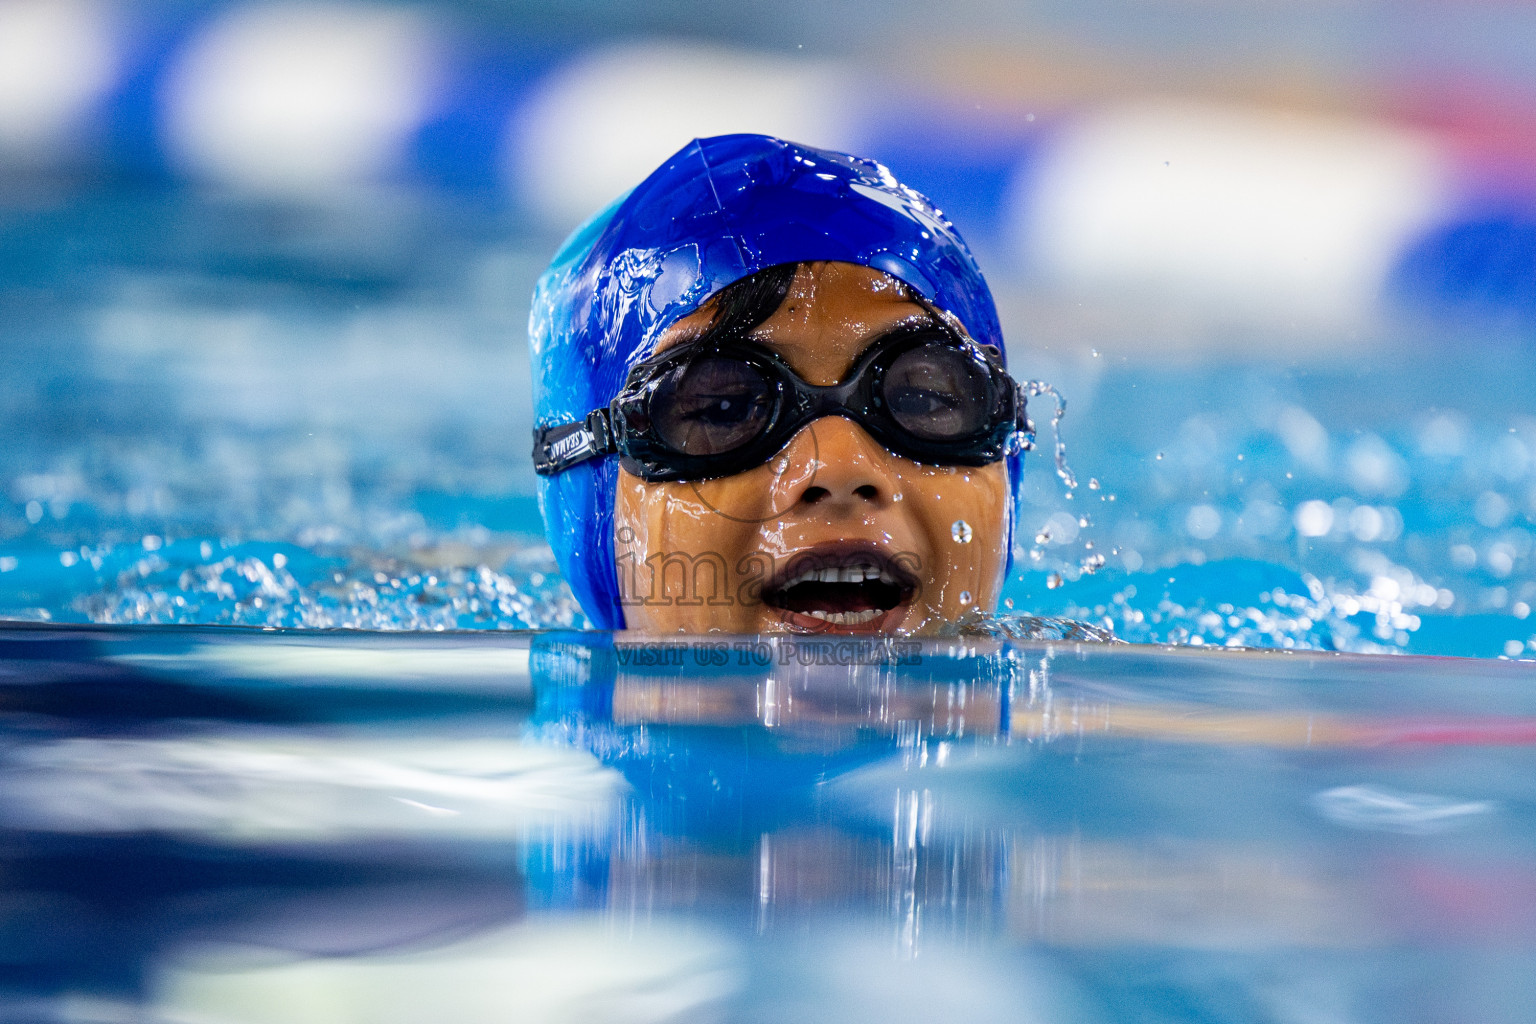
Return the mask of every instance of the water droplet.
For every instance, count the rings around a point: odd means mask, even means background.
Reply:
[[[1237,461],[1244,461],[1245,457],[1243,453],[1239,453],[1236,457]]]
[[[968,606],[973,600],[971,592],[964,590],[959,593],[959,601],[962,606]]]
[[[1031,550],[1030,555],[1031,560],[1035,562],[1039,562],[1043,560],[1043,552],[1037,548]]]
[[[1035,535],[1035,542],[1037,545],[1041,545],[1049,543],[1051,536],[1048,530],[1043,530]]]
[[[1057,589],[1062,585],[1063,579],[1060,573],[1053,572],[1047,576],[1047,585],[1049,589]]]
[[[1092,358],[1099,358],[1100,354],[1096,348],[1091,348],[1090,351]]]
[[[951,534],[955,542],[962,544],[967,544],[971,542],[973,535],[972,527],[963,519],[958,519],[952,525]]]
[[[1079,517],[1078,522],[1079,527],[1085,528],[1091,526],[1091,519],[1086,515]]]
[[[787,471],[789,464],[787,459],[781,459],[776,463],[774,468],[776,474],[782,474]]]
[[[894,502],[899,502],[903,500],[903,492],[897,492],[893,495],[892,500]]]
[[[1014,602],[1012,598],[1005,598],[1003,604],[1006,609],[1011,610],[1014,608]]]
[[[1095,478],[1090,478],[1088,482],[1088,486],[1090,490],[1096,491],[1100,489],[1100,482]]]
[[[1159,452],[1155,454],[1155,461],[1161,461],[1164,457],[1164,453]]]

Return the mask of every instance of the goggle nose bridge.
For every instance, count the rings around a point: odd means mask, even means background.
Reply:
[[[853,400],[869,385],[871,405],[879,405],[879,399],[869,381],[867,371],[854,373],[849,379],[837,384],[821,386],[808,384],[796,375],[799,387],[784,389],[784,381],[775,381],[776,386],[789,392],[790,401],[795,407],[790,418],[797,430],[810,422],[831,415],[847,415],[863,425],[864,403],[854,404]],[[764,434],[775,428],[775,424],[765,428]]]

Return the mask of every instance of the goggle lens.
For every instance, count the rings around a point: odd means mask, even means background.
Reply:
[[[774,388],[752,364],[724,356],[685,361],[668,372],[658,384],[650,399],[651,424],[662,442],[676,452],[690,456],[707,456],[728,453],[756,439],[767,429],[772,412]]]
[[[970,438],[990,427],[992,389],[989,377],[976,361],[951,344],[930,343],[909,349],[892,361],[881,382],[882,398],[892,418],[901,429],[924,440],[940,442]]]

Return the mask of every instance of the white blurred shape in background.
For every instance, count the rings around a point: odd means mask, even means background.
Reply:
[[[281,842],[318,843],[408,836],[473,837],[507,840],[547,828],[578,836],[606,829],[627,787],[621,775],[586,752],[489,737],[276,736],[254,733],[146,739],[73,738],[14,748],[0,767],[0,822],[7,827],[66,833],[106,835],[157,832],[233,844]]]
[[[155,1019],[178,1024],[326,1024],[343,1021],[407,1024],[426,1021],[486,1024],[520,1021],[562,1024],[658,1024],[687,1021],[709,1023],[728,1019],[725,1004],[746,982],[744,952],[729,937],[680,922],[652,920],[618,923],[594,915],[538,920],[429,951],[246,965],[229,950],[191,951],[159,977]]]
[[[118,59],[111,22],[97,5],[73,0],[0,0],[0,153],[48,156],[67,143],[116,79]]]
[[[163,98],[168,150],[184,170],[242,190],[290,195],[323,192],[384,178],[401,166],[410,136],[429,112],[435,93],[439,54],[433,26],[417,13],[368,6],[280,4],[237,8],[219,18],[190,45],[170,72]]]
[[[841,100],[851,92],[831,65],[711,47],[668,42],[626,45],[594,52],[554,74],[518,113],[508,137],[507,170],[513,187],[523,194],[527,208],[540,212],[550,225],[568,230],[635,185],[692,138],[743,132],[763,133],[817,147],[854,150],[849,112]]]
[[[1066,129],[1036,171],[1021,176],[1016,199],[1016,236],[1039,273],[1071,287],[1141,298],[1165,292],[1265,320],[1287,320],[1304,327],[1353,322],[1373,311],[1394,259],[1409,239],[1446,210],[1448,181],[1431,145],[1411,135],[1375,124],[1276,112],[1143,100],[1091,114]]]

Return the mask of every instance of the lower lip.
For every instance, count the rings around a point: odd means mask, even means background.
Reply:
[[[795,632],[828,635],[857,635],[880,634],[894,632],[906,616],[909,602],[904,602],[867,621],[857,624],[836,623],[807,614],[784,609],[772,609],[784,625]]]

